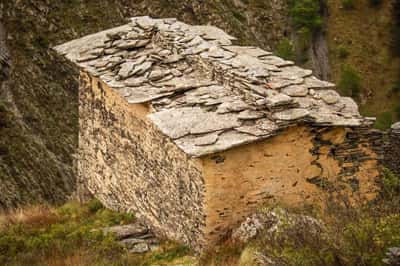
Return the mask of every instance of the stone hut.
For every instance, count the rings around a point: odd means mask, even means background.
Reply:
[[[377,157],[366,138],[367,132],[374,120],[360,116],[356,103],[351,98],[339,96],[334,84],[316,79],[311,71],[295,66],[293,62],[285,60],[259,48],[234,45],[235,38],[214,26],[191,26],[173,19],[154,19],[147,17],[136,17],[128,24],[81,38],[56,47],[56,51],[80,67],[80,123],[78,165],[80,179],[94,195],[109,208],[121,211],[132,211],[158,234],[182,242],[198,249],[207,248],[221,240],[242,220],[262,205],[277,202],[291,206],[307,204],[321,205],[329,192],[346,191],[370,198],[376,194],[375,180],[378,175]]]

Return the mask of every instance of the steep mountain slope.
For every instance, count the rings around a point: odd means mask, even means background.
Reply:
[[[396,81],[400,81],[400,57],[395,57],[391,49],[391,43],[394,38],[392,30],[394,26],[392,13],[394,1],[382,0],[383,1],[360,0],[347,1],[351,3],[347,8],[343,6],[346,1],[328,0],[327,3],[328,10],[327,27],[327,38],[329,46],[329,59],[332,71],[332,79],[339,83],[343,76],[343,70],[344,66],[349,66],[356,72],[360,79],[360,90],[359,99],[361,110],[364,115],[377,116],[378,120],[378,127],[384,128],[390,125],[396,119],[400,119],[400,103],[400,95],[392,92]]]
[[[240,38],[240,42],[265,47],[278,42],[288,29],[286,6],[283,1],[266,2],[253,0],[217,1],[203,1],[199,0],[187,1],[130,1],[125,0],[111,1],[103,0],[95,1],[73,0],[64,1],[34,0],[16,1],[0,0],[0,18],[8,32],[6,42],[10,52],[12,62],[9,76],[1,81],[0,108],[0,209],[27,203],[47,201],[53,203],[63,202],[75,188],[75,177],[74,156],[78,144],[77,132],[78,120],[77,83],[75,70],[60,60],[49,48],[63,42],[123,23],[128,16],[149,15],[156,17],[177,17],[187,22],[203,24],[209,22],[219,26]]]

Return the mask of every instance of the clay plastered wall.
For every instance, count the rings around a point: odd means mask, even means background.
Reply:
[[[157,231],[170,239],[178,240],[187,244],[193,244],[197,237],[201,235],[204,222],[202,206],[204,189],[201,173],[200,162],[190,159],[184,154],[168,139],[161,135],[145,117],[148,111],[146,106],[127,104],[123,98],[95,78],[91,78],[85,73],[81,73],[80,96],[80,128],[79,151],[79,178],[87,183],[88,189],[109,208],[121,211],[134,211],[137,216],[143,219]]]
[[[344,129],[324,129],[319,131],[303,127],[296,127],[288,130],[280,135],[265,141],[240,147],[215,155],[206,157],[203,161],[206,190],[206,213],[207,217],[206,236],[210,242],[214,242],[223,237],[236,223],[241,221],[262,204],[273,200],[294,207],[308,203],[319,205],[323,202],[329,191],[346,187],[351,193],[355,192],[370,197],[374,195],[376,187],[374,181],[378,175],[375,155],[368,156],[369,148],[356,143],[354,147],[347,147],[347,136],[348,132]],[[350,148],[362,153],[364,149],[367,160],[361,162],[355,161],[356,157],[347,161],[336,157],[335,150]],[[356,167],[356,172],[351,175],[346,174],[345,167]],[[357,187],[353,186],[356,181]]]

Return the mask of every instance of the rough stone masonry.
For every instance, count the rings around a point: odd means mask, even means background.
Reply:
[[[294,206],[309,204],[321,207],[329,194],[341,192],[369,199],[375,197],[379,156],[370,141],[370,128],[375,120],[360,116],[356,103],[350,98],[341,96],[334,90],[335,84],[316,79],[310,70],[303,69],[262,49],[234,45],[235,38],[212,26],[191,26],[173,19],[154,19],[147,17],[136,17],[128,24],[81,38],[54,48],[80,67],[80,130],[78,167],[80,180],[85,183],[89,190],[108,207],[120,211],[132,211],[158,234],[182,242],[200,250],[218,243],[236,226],[260,206],[273,202]]]

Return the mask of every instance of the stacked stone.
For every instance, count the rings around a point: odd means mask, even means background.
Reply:
[[[293,62],[276,57],[270,52],[254,47],[235,46],[231,43],[236,39],[218,28],[211,26],[191,26],[173,19],[154,19],[147,17],[133,18],[129,24],[82,38],[60,46],[55,49],[77,64],[92,75],[100,79],[123,96],[129,104],[146,103],[150,104],[152,112],[148,117],[163,133],[171,138],[187,154],[197,157],[229,149],[236,146],[268,138],[277,134],[288,127],[306,123],[315,126],[341,126],[360,127],[365,123],[365,119],[359,115],[357,104],[350,98],[341,96],[334,90],[334,84],[319,80],[312,75],[312,71],[295,66]]]
[[[385,151],[385,165],[396,174],[400,176],[400,122],[393,124],[389,132],[389,136],[388,145]]]

